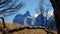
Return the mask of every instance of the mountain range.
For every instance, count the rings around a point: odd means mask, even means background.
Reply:
[[[46,16],[44,16],[46,14],[43,15],[44,17],[44,21],[41,20],[41,14],[33,14],[35,15],[31,16],[28,10],[24,15],[20,14],[16,15],[14,19],[13,18],[13,23],[16,23],[21,24],[27,26],[42,26],[46,27],[47,26],[45,25],[50,24],[50,22],[54,22],[52,21],[53,19],[53,12],[52,11],[48,12],[48,14],[47,18],[48,16],[47,21],[49,23],[46,24]],[[53,25],[54,23],[51,24]],[[42,24],[42,22],[43,22],[43,23]],[[49,25],[49,26],[50,26],[51,25]]]

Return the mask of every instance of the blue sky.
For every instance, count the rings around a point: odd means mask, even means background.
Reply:
[[[21,1],[25,3],[25,4],[24,8],[20,9],[19,12],[16,13],[16,14],[9,16],[5,17],[5,19],[7,22],[11,22],[12,24],[14,17],[18,14],[23,14],[27,12],[25,11],[29,11],[31,15],[34,15],[36,13],[35,10],[37,7],[38,9],[38,5],[40,0],[19,0],[19,2],[17,4]],[[50,4],[49,0],[45,0],[45,4]],[[51,5],[50,7],[49,7],[51,11],[52,9]],[[45,8],[45,5],[44,6]]]
[[[36,13],[35,9],[38,9],[39,5],[38,5],[40,1],[41,0],[20,0],[23,1],[25,3],[25,7],[23,9],[19,10],[20,12],[18,13],[23,14],[27,11],[29,11],[31,15],[34,15]],[[45,0],[44,4],[45,3],[46,4],[50,4],[49,0]],[[50,7],[49,7],[51,11],[52,9],[51,5]],[[45,5],[44,6],[45,8]]]
[[[20,12],[18,13],[23,14],[27,11],[29,11],[32,16],[35,12],[35,8],[39,7],[38,6],[38,4],[39,0],[21,0],[25,3],[25,7],[21,10],[20,11]]]

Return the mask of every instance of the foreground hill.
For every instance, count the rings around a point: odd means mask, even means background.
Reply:
[[[47,32],[45,30],[41,29],[22,29],[24,30],[12,32],[11,34],[47,34]],[[17,24],[14,24],[6,23],[7,26],[10,30],[18,28],[22,28],[21,25]],[[0,21],[0,26],[4,26],[3,25]],[[57,34],[56,31],[52,31],[56,34]],[[2,34],[1,30],[0,33],[1,34]]]

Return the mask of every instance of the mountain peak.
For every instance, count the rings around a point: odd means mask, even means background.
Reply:
[[[30,11],[26,11],[26,12],[23,16],[27,17],[25,16],[31,16],[29,12]]]

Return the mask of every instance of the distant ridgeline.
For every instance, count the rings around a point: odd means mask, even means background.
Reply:
[[[44,17],[44,20],[42,24],[41,19],[41,15],[40,14],[36,17],[30,15],[29,11],[27,11],[24,15],[20,14],[16,15],[14,19],[13,18],[13,23],[16,23],[21,24],[25,26],[41,26],[45,27],[49,29],[50,28],[56,30],[55,24],[54,23],[53,16],[50,17],[47,21],[46,23],[46,17]],[[46,27],[46,25],[47,25],[47,26]]]

